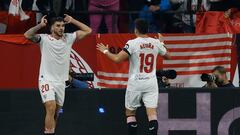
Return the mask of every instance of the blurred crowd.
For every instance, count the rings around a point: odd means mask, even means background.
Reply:
[[[227,17],[231,15],[231,9],[240,9],[240,4],[239,0],[49,0],[22,0],[22,7],[24,11],[41,11],[44,15],[45,11],[52,11],[50,15],[60,16],[65,13],[69,13],[78,18],[89,24],[93,30],[93,33],[102,33],[109,32],[107,33],[126,32],[132,32],[134,27],[133,23],[136,18],[143,18],[149,22],[150,26],[150,32],[155,33],[155,32],[170,33],[195,33],[196,12],[215,11],[224,11]],[[8,10],[11,0],[0,0],[0,10]],[[127,13],[122,11],[130,11]]]

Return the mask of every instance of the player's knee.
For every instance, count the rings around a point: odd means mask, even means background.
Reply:
[[[46,108],[47,113],[54,114],[55,114],[55,106],[53,105],[49,106]]]
[[[148,117],[158,116],[157,115],[157,113],[156,108],[146,108],[147,113]],[[151,120],[150,118],[149,122]]]
[[[153,120],[149,121],[149,134],[152,135],[157,135],[158,127],[158,121],[156,120]]]
[[[127,117],[130,116],[135,116],[136,112],[136,110],[132,110],[126,109],[126,113],[125,111]]]
[[[51,114],[55,114],[56,108],[56,104],[54,102],[50,102],[45,104],[46,112]]]

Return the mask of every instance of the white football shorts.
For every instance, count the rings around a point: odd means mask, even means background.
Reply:
[[[43,80],[39,80],[39,89],[43,104],[44,103],[48,101],[55,100],[58,105],[63,106],[64,101],[65,97],[65,82],[56,82]]]

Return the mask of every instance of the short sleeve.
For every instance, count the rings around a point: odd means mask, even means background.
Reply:
[[[76,32],[72,33],[66,33],[66,40],[67,40],[69,44],[73,44],[75,42],[76,38]]]
[[[158,53],[162,56],[166,54],[167,53],[167,49],[165,47],[163,42],[158,41],[157,48],[158,46]]]
[[[125,50],[126,54],[127,52],[129,56],[133,53],[133,49],[130,41],[128,41],[125,45],[123,49],[124,52]]]
[[[42,45],[45,39],[46,35],[47,34],[38,34],[39,38],[40,36],[39,43],[41,45]]]

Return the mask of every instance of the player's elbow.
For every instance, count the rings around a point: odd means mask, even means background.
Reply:
[[[92,29],[90,28],[86,31],[86,35],[90,35],[92,33]]]
[[[118,64],[119,63],[122,61],[117,57],[114,59],[114,62]]]
[[[117,59],[113,61],[116,63],[117,64],[121,62],[121,61]]]
[[[26,38],[29,39],[30,37],[27,33],[26,31],[24,34],[25,39]]]
[[[167,56],[163,58],[166,60],[171,60],[171,56]]]
[[[32,35],[27,32],[25,32],[24,35],[25,38],[30,39],[35,35]]]
[[[171,58],[170,54],[168,53],[167,53],[162,57],[166,60],[170,60]]]

